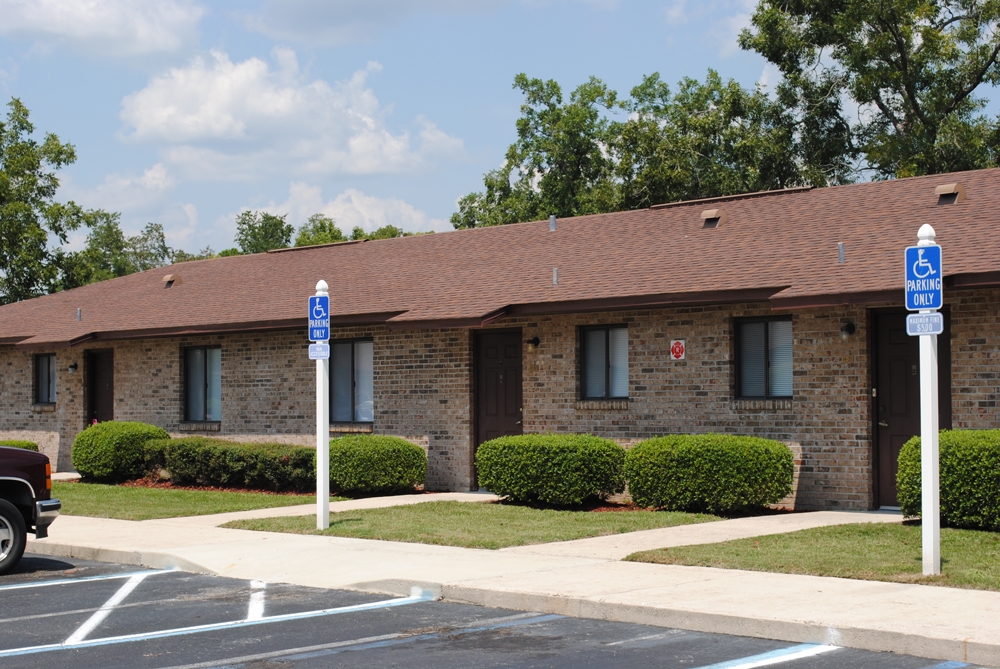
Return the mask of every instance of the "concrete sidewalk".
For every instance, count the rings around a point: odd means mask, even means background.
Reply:
[[[28,544],[31,553],[121,562],[160,568],[169,566],[241,578],[328,588],[346,588],[402,594],[417,584],[451,601],[801,642],[823,643],[1000,666],[1000,593],[830,578],[621,562],[621,553],[653,547],[721,540],[847,522],[894,522],[899,515],[819,512],[734,520],[497,551],[331,537],[306,536],[224,529],[193,518],[137,522],[66,516],[56,521],[50,538]]]

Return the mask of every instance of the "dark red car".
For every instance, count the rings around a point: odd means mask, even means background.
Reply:
[[[18,448],[0,447],[0,574],[4,574],[15,567],[20,560],[25,549],[28,531],[34,532],[37,538],[46,538],[48,527],[59,514],[61,503],[51,497],[51,465],[47,456],[33,451]]]

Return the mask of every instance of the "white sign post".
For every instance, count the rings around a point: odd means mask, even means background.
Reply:
[[[316,474],[317,502],[316,511],[317,529],[327,529],[330,523],[329,516],[329,429],[329,346],[325,349],[326,357],[316,359]],[[314,332],[329,339],[329,309],[328,284],[321,279],[316,286],[316,295],[310,302],[310,339]],[[325,319],[325,334],[322,328]],[[313,330],[318,325],[321,330]]]
[[[921,443],[921,479],[922,563],[924,576],[941,574],[940,532],[939,445],[938,368],[937,334],[932,334],[938,327],[922,329],[914,328],[909,334],[919,336]],[[925,223],[918,231],[918,245],[906,250],[906,289],[908,309],[917,311],[929,321],[943,303],[943,277],[940,247],[935,244],[935,230]]]

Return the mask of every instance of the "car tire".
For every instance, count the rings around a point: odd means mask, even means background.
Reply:
[[[27,533],[23,516],[17,508],[6,500],[0,499],[0,575],[4,574],[13,569],[20,561],[26,546]]]

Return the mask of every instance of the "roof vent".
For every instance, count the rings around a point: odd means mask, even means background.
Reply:
[[[557,217],[554,215],[550,215],[549,220],[549,232],[556,231],[557,227]]]
[[[939,197],[938,204],[951,204],[963,201],[967,198],[964,186],[959,183],[952,183],[937,186],[934,193]]]
[[[178,285],[182,283],[180,276],[176,274],[168,274],[163,277],[164,287],[169,288],[176,284]]]
[[[718,227],[720,224],[724,224],[727,220],[727,213],[722,209],[710,209],[702,212],[701,217],[704,222],[703,228],[709,229]]]

